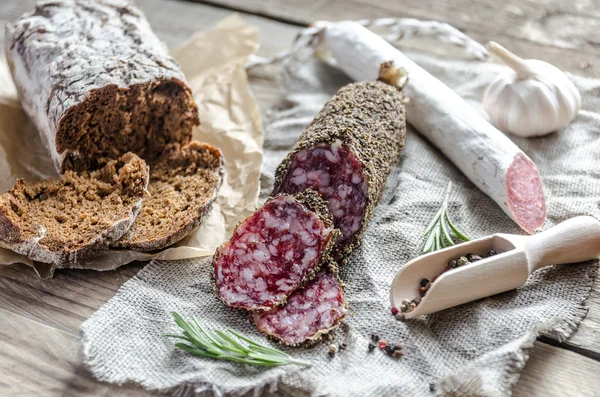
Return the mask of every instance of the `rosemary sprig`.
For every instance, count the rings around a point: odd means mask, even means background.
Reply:
[[[469,241],[469,239],[453,225],[448,214],[448,209],[449,197],[452,185],[449,181],[445,194],[444,200],[440,208],[432,221],[427,228],[424,234],[426,238],[423,253],[429,253],[451,246],[455,245],[452,234],[462,241]]]
[[[203,357],[217,359],[258,366],[270,367],[294,364],[306,367],[313,366],[309,362],[294,359],[282,351],[259,344],[245,337],[230,329],[226,332],[218,331],[211,333],[205,329],[195,317],[189,322],[183,319],[176,311],[172,313],[176,323],[183,331],[182,335],[176,335],[170,334],[166,336],[183,340],[187,343],[175,343],[176,347],[192,354]]]

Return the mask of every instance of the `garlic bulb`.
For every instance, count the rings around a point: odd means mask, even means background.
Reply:
[[[487,49],[512,69],[499,77],[496,81],[489,86],[484,95],[483,102],[484,107],[494,125],[502,131],[523,137],[541,136],[563,128],[577,116],[581,105],[581,97],[575,86],[562,71],[550,64],[539,60],[523,60],[495,42],[490,42]]]

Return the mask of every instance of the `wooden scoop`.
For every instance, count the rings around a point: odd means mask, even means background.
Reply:
[[[408,319],[438,311],[517,288],[523,285],[531,273],[547,265],[574,263],[595,259],[600,256],[600,222],[591,216],[577,216],[537,235],[527,236],[504,234],[497,234],[451,247],[416,258],[408,263],[396,274],[391,287],[391,307],[400,308],[403,299],[411,300],[419,296],[420,281],[424,278],[432,281],[434,277],[439,276],[413,311],[404,313],[405,318]],[[482,256],[493,248],[498,254],[448,271],[442,274],[449,261],[470,253]]]

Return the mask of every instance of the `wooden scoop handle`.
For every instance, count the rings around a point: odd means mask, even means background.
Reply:
[[[525,239],[524,249],[528,259],[529,274],[546,265],[576,263],[586,261],[600,257],[600,221],[590,216],[579,216],[561,223],[541,233],[529,237]]]

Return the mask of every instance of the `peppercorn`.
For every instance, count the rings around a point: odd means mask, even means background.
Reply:
[[[403,299],[402,302],[402,304],[408,305],[410,304],[410,300],[408,299]]]
[[[416,297],[413,301],[414,303],[418,305],[421,301],[421,298],[420,297]]]
[[[336,346],[333,344],[329,345],[329,347],[328,354],[333,357],[336,353]]]
[[[388,342],[384,340],[380,340],[378,343],[378,347],[381,349],[385,349],[388,345]]]
[[[410,308],[409,310],[412,311],[416,308],[417,304],[413,301],[412,303],[411,301]]]
[[[387,345],[384,349],[385,353],[389,356],[392,356],[396,350],[395,347]]]
[[[485,256],[486,257],[490,257],[498,254],[497,253],[495,250],[489,250]]]
[[[432,393],[436,391],[436,385],[434,383],[430,383],[429,386],[430,393],[431,391]]]
[[[399,313],[399,312],[398,308],[394,307],[392,307],[391,310],[392,314],[395,315]]]
[[[420,295],[423,296],[424,296],[427,290],[425,287],[420,287],[419,290]]]
[[[368,346],[368,350],[369,352],[373,352],[373,350],[374,350],[376,346],[373,343],[369,343]]]
[[[459,258],[458,258],[456,262],[457,266],[458,267],[463,266],[469,263],[469,261],[466,257],[462,256]]]
[[[448,262],[448,268],[452,269],[457,267],[457,260],[454,260],[454,259]]]
[[[400,321],[404,321],[405,319],[403,314],[401,313],[399,313],[395,316],[396,320]]]
[[[380,339],[380,337],[379,336],[375,334],[371,334],[371,340],[375,343],[377,343]]]
[[[465,256],[469,262],[475,262],[482,259],[479,255],[472,254],[468,254]]]
[[[346,350],[347,346],[348,345],[344,342],[343,342],[339,344],[339,348],[338,349],[340,352]]]
[[[408,311],[409,307],[407,306],[409,305],[403,304],[401,306],[401,312],[403,312],[403,313]]]
[[[398,349],[397,349],[392,353],[392,357],[395,359],[398,359],[402,357],[403,355],[403,351]]]
[[[420,282],[420,286],[422,287],[426,287],[429,282],[429,280],[425,278],[423,278]]]

